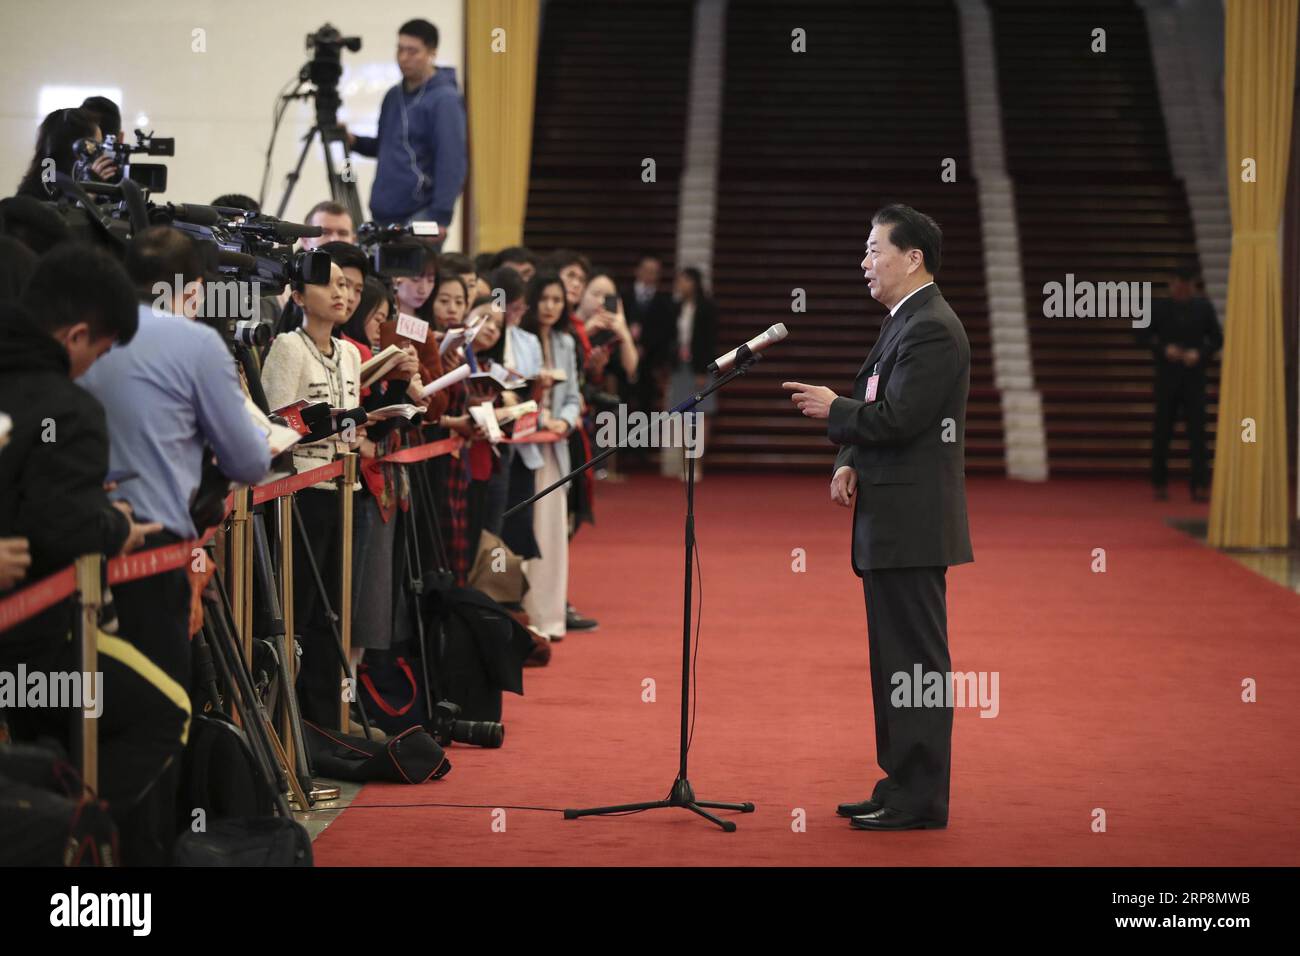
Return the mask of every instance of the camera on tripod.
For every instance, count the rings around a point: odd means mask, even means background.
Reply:
[[[337,112],[341,102],[338,92],[338,82],[342,74],[341,53],[344,48],[352,52],[358,52],[361,48],[361,37],[345,37],[331,23],[327,23],[306,38],[306,48],[312,52],[312,58],[301,69],[299,77],[302,82],[310,82],[316,86],[315,96],[317,125],[323,128],[337,126]]]
[[[313,141],[318,135],[323,151],[331,199],[345,204],[355,223],[362,219],[361,205],[350,168],[346,133],[337,120],[341,102],[338,85],[343,70],[340,53],[345,49],[355,53],[361,49],[361,37],[344,35],[329,22],[305,38],[311,57],[299,70],[297,88],[279,98],[282,104],[272,131],[263,181],[263,199],[266,180],[270,173],[270,158],[281,114],[289,102],[311,98],[315,108],[315,124],[303,140],[303,147],[294,169],[286,175],[285,188],[276,215],[284,215]]]
[[[174,138],[155,137],[152,132],[146,133],[138,129],[133,132],[137,141],[133,144],[119,139],[116,134],[105,137],[102,143],[87,137],[73,142],[74,162],[74,178],[80,181],[99,179],[90,168],[100,156],[109,155],[118,169],[117,177],[107,182],[120,182],[123,177],[129,178],[151,193],[165,192],[167,181],[167,166],[156,163],[130,163],[131,154],[142,154],[152,156],[174,156]]]

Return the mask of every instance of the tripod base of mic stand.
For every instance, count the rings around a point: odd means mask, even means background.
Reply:
[[[737,828],[733,821],[720,819],[703,808],[728,810],[751,813],[756,809],[753,803],[728,803],[701,801],[696,798],[693,788],[688,780],[679,776],[674,782],[669,798],[663,800],[587,809],[564,809],[563,814],[565,820],[594,815],[611,815],[652,809],[677,807],[687,809],[719,826],[724,832],[735,832]]]

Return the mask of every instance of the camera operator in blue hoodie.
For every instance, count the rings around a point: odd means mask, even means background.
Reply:
[[[457,197],[462,189],[467,173],[466,114],[453,69],[434,66],[439,36],[436,26],[424,19],[414,19],[403,24],[398,31],[397,62],[404,79],[384,95],[376,137],[348,135],[349,146],[358,153],[379,160],[369,206],[376,223],[384,224],[431,220],[439,225],[438,243],[445,239]]]

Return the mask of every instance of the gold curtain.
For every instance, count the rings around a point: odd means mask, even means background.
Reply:
[[[538,39],[540,24],[539,0],[468,0],[466,7],[467,101],[468,105],[473,203],[477,226],[476,250],[494,251],[522,243],[529,179]]]
[[[1289,512],[1287,504],[1287,450],[1280,270],[1278,231],[1286,189],[1293,96],[1298,0],[1227,0],[1225,11],[1225,106],[1228,188],[1233,228],[1208,539],[1216,547],[1281,547],[1287,543]],[[1254,160],[1254,181],[1243,181],[1245,160]]]

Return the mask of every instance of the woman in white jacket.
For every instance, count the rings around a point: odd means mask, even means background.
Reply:
[[[329,403],[332,408],[354,409],[360,405],[360,353],[352,343],[332,333],[349,319],[350,290],[340,267],[333,263],[328,285],[295,285],[291,297],[305,314],[301,327],[276,336],[263,363],[262,383],[271,411],[300,400]],[[339,728],[340,674],[329,620],[309,572],[308,557],[296,532],[294,538],[294,590],[295,618],[303,638],[302,666],[298,689],[302,713],[306,719],[334,728]],[[312,485],[296,494],[298,510],[326,587],[336,589],[340,571],[337,485],[332,480]],[[337,455],[358,447],[362,431],[358,429],[350,444],[341,433],[321,441],[296,445],[292,454],[299,473],[331,463]]]
[[[562,439],[536,445],[542,456],[542,466],[534,472],[537,491],[546,487],[571,470],[567,435],[578,424],[581,406],[575,341],[569,330],[564,284],[554,272],[535,275],[528,289],[528,307],[520,326],[538,337],[541,345],[543,370],[538,378],[542,388],[539,404],[539,430],[552,432]],[[533,626],[551,641],[565,637],[568,564],[568,532],[567,499],[564,489],[558,489],[534,504],[534,533],[542,557],[527,561],[525,569],[531,587],[523,604]]]

